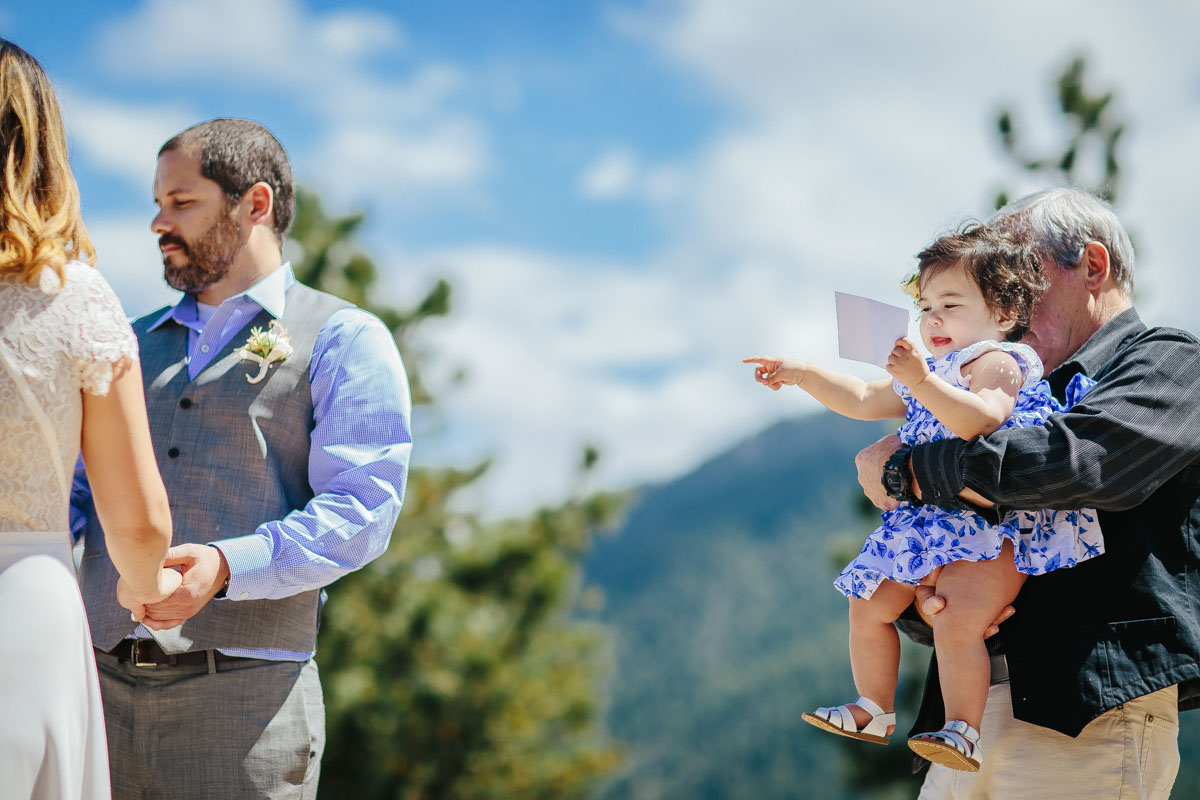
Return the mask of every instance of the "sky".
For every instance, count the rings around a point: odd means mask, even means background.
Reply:
[[[1089,57],[1089,86],[1116,94],[1113,110],[1129,127],[1118,154],[1126,174],[1116,209],[1136,239],[1136,302],[1145,321],[1200,330],[1189,245],[1196,218],[1200,131],[1200,6],[1169,2],[1069,4],[1022,0],[1002,4],[689,0],[386,2],[288,0],[117,0],[28,4],[0,9],[0,34],[25,47],[45,65],[61,96],[85,217],[105,273],[132,317],[170,301],[150,225],[155,154],[160,143],[193,122],[219,116],[247,116],[268,126],[289,149],[298,182],[318,191],[332,213],[367,212],[361,243],[381,266],[381,296],[400,305],[414,304],[439,277],[453,284],[453,313],[425,325],[418,346],[430,356],[423,373],[438,395],[437,415],[419,419],[413,462],[430,465],[494,460],[487,477],[465,502],[492,515],[517,514],[561,499],[576,487],[576,467],[585,442],[603,452],[594,484],[617,489],[671,479],[780,419],[818,409],[802,391],[772,393],[755,384],[741,357],[760,354],[795,356],[874,380],[880,369],[838,359],[832,293],[843,290],[904,306],[898,283],[914,266],[913,255],[941,232],[988,213],[997,189],[1021,194],[1050,184],[1020,172],[1000,149],[993,122],[1000,107],[1012,108],[1030,150],[1051,152],[1067,134],[1055,107],[1053,79],[1077,53]]]

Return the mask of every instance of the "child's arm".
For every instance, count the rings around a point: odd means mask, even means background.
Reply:
[[[896,393],[890,378],[869,383],[853,376],[828,370],[802,361],[761,357],[743,359],[743,363],[756,363],[755,379],[775,391],[784,385],[794,385],[806,391],[829,409],[848,417],[863,420],[877,420],[897,418],[905,416],[906,404]]]
[[[1010,417],[1024,379],[1016,359],[1010,354],[996,350],[987,352],[964,367],[962,372],[970,378],[970,392],[965,392],[931,372],[911,341],[902,338],[889,359],[888,372],[907,386],[915,399],[923,405],[949,430],[964,441],[996,431]]]

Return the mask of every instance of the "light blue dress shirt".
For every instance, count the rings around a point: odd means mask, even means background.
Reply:
[[[277,599],[324,586],[371,561],[386,550],[403,501],[411,446],[411,401],[406,373],[391,333],[377,317],[357,308],[338,310],[326,321],[315,340],[309,371],[314,418],[307,477],[315,495],[304,508],[293,511],[280,520],[267,521],[245,535],[209,543],[223,551],[230,570],[230,584],[224,602],[257,599]],[[202,326],[195,296],[186,295],[153,323],[152,331],[171,318],[189,329],[188,375],[193,380],[211,361],[263,309],[278,319],[283,313],[288,289],[296,282],[290,263],[285,263],[249,289],[221,303]],[[80,531],[93,509],[82,462],[77,466],[72,496],[72,530]],[[277,660],[306,660],[314,654],[277,650],[221,649],[228,655]],[[146,639],[151,633],[140,625],[133,636]]]

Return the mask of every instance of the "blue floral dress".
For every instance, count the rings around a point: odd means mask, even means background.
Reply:
[[[868,599],[884,578],[913,585],[937,567],[958,560],[985,561],[999,556],[1004,538],[1013,542],[1016,569],[1031,576],[1071,566],[1103,552],[1103,541],[1095,509],[1018,511],[1008,513],[999,525],[993,525],[971,511],[941,508],[936,506],[903,504],[882,516],[883,524],[870,534],[860,554],[839,575],[834,585],[848,597]],[[969,379],[962,375],[961,368],[990,350],[1002,350],[1015,356],[1025,377],[1011,417],[1001,428],[1041,425],[1052,412],[1061,411],[1078,401],[1095,382],[1079,374],[1067,389],[1068,403],[1064,407],[1051,395],[1048,384],[1042,380],[1042,365],[1035,352],[1026,345],[988,340],[955,351],[931,363],[931,370],[953,385],[969,392]],[[906,422],[897,430],[904,444],[915,445],[954,437],[925,407],[913,399],[907,388],[897,380],[894,389],[907,402]]]

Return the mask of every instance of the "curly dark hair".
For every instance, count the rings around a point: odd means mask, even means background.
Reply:
[[[917,284],[922,286],[929,277],[947,268],[961,266],[980,289],[987,308],[1010,316],[1016,323],[1007,335],[1008,341],[1018,341],[1027,333],[1034,307],[1048,286],[1041,260],[1032,242],[998,227],[974,222],[966,224],[957,232],[941,236],[918,254]]]

